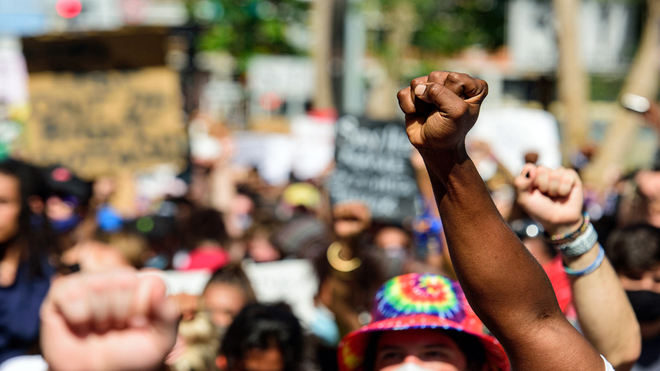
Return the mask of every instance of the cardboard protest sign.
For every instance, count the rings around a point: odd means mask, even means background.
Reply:
[[[351,116],[344,116],[339,119],[336,125],[336,170],[330,181],[329,187],[332,203],[354,200],[361,200],[370,206],[373,219],[382,221],[399,222],[414,215],[414,202],[418,189],[410,159],[412,147],[409,142],[403,122],[394,121],[390,122],[372,121]]]
[[[146,68],[141,70],[126,72],[115,71],[93,72],[79,74],[42,72],[30,75],[30,91],[33,110],[32,115],[26,126],[26,144],[23,154],[28,160],[40,165],[59,164],[69,167],[82,177],[89,178],[114,173],[119,169],[132,170],[163,163],[175,163],[182,167],[187,151],[187,138],[182,117],[179,80],[176,73],[165,68]]]

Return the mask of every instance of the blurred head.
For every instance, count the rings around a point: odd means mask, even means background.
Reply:
[[[220,349],[220,355],[226,359],[226,370],[231,371],[299,371],[302,358],[303,344],[302,328],[298,320],[286,305],[278,304],[272,305],[252,304],[244,308],[227,330]]]
[[[248,278],[240,267],[240,265],[228,265],[213,273],[203,292],[204,307],[210,313],[210,317],[213,324],[222,328],[227,328],[242,309],[248,304],[256,302],[256,299]]]
[[[48,224],[43,218],[43,200],[46,194],[44,181],[38,169],[18,161],[12,160],[0,161],[0,244],[16,241],[21,249],[24,257],[29,257],[32,269],[36,273],[41,272],[39,260],[54,248],[54,241],[45,236],[48,229]]]
[[[222,214],[219,211],[209,208],[194,211],[190,216],[188,223],[186,239],[186,246],[189,250],[193,250],[203,244],[209,243],[224,246],[228,243],[229,238],[225,226]]]
[[[362,202],[358,201],[348,201],[335,204],[332,211],[333,212],[334,230],[336,235],[340,238],[351,238],[356,236],[368,229],[371,224],[371,212],[368,206]]]
[[[8,242],[17,236],[19,232],[20,216],[23,204],[22,200],[20,180],[15,176],[0,171],[0,243]]]
[[[69,169],[59,166],[54,166],[44,169],[46,183],[48,187],[49,193],[46,199],[46,215],[56,233],[65,233],[71,231],[76,228],[86,215],[87,207],[91,194],[91,184],[75,176]]]
[[[244,239],[248,257],[258,263],[276,261],[283,258],[282,252],[277,248],[275,243],[272,242],[273,238],[281,226],[280,223],[274,220],[257,220],[245,234]]]
[[[660,335],[660,229],[647,225],[633,225],[613,232],[608,239],[605,247],[608,258],[618,274],[622,284],[627,293],[641,327],[643,338],[649,338]]]

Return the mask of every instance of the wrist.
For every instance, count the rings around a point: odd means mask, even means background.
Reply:
[[[463,163],[469,159],[464,143],[463,143],[454,149],[447,149],[443,148],[439,149],[429,148],[420,148],[418,149],[423,159],[429,173],[431,173],[442,178],[452,170],[455,166]]]
[[[577,231],[582,225],[584,221],[584,218],[581,213],[576,219],[576,220],[565,223],[558,224],[546,223],[543,224],[544,229],[548,235],[569,235]]]

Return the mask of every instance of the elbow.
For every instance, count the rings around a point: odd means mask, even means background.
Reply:
[[[641,335],[639,325],[637,325],[633,327],[634,331],[631,331],[630,337],[622,337],[622,341],[619,345],[616,350],[614,350],[610,356],[603,354],[613,366],[616,371],[630,371],[640,356],[642,344],[641,343]]]

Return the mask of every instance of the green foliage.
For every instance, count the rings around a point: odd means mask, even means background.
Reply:
[[[288,26],[294,23],[306,23],[309,3],[298,0],[209,0],[215,7],[218,14],[216,18],[202,34],[198,46],[200,50],[209,51],[225,51],[239,59],[239,64],[243,65],[246,59],[255,54],[298,54],[302,53],[286,39],[286,33]],[[189,8],[194,15],[196,7],[202,0],[189,0]]]
[[[418,17],[416,30],[413,36],[412,45],[425,54],[451,55],[473,45],[478,45],[487,49],[492,50],[504,44],[505,20],[506,7],[505,0],[370,0],[370,7],[376,8],[385,13],[400,1],[411,1],[414,5]],[[371,38],[374,51],[383,52],[382,36],[378,32],[387,32],[387,30],[377,30],[376,35]]]

